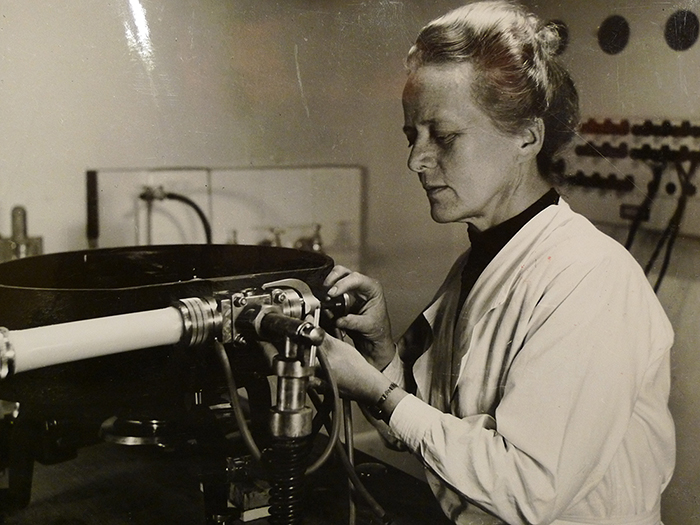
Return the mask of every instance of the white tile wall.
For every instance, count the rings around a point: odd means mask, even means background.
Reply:
[[[197,204],[207,216],[212,228],[213,243],[257,244],[268,242],[291,248],[301,239],[313,236],[318,226],[323,248],[338,263],[359,269],[362,241],[364,169],[356,166],[310,166],[305,167],[237,168],[181,168],[150,170],[98,170],[98,203],[100,227],[99,247],[157,244],[205,243],[204,229],[195,211],[184,203],[174,200],[157,200],[152,203],[150,219],[146,203],[138,197],[147,186],[186,196]]]

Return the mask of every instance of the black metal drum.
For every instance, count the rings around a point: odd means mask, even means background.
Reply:
[[[179,299],[190,297],[210,297],[218,291],[234,292],[281,279],[294,278],[304,281],[318,295],[323,280],[332,267],[334,261],[323,254],[276,247],[235,245],[169,245],[162,246],[104,249],[53,254],[27,258],[0,264],[0,326],[14,330],[166,307]],[[221,379],[202,377],[203,361],[196,348],[160,347],[54,366],[18,374],[0,382],[0,399],[19,401],[24,410],[59,417],[65,415],[108,416],[126,406],[160,410],[179,404],[183,393],[197,388],[196,381],[210,384]],[[255,372],[260,356],[244,352],[234,357],[234,371]]]

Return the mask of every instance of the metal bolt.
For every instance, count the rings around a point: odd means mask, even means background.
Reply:
[[[277,304],[280,304],[286,301],[286,295],[284,291],[280,289],[274,289],[271,294],[273,302]]]
[[[238,293],[240,294],[235,294],[232,298],[232,303],[234,307],[236,307],[240,308],[246,306],[248,302],[247,298],[242,294]]]

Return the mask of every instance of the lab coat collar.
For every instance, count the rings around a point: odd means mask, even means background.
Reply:
[[[472,325],[477,322],[489,311],[501,304],[509,294],[511,288],[523,269],[527,258],[532,252],[532,248],[548,236],[565,221],[570,218],[571,210],[568,204],[560,198],[558,204],[547,207],[524,225],[499,252],[487,266],[476,282],[467,299],[465,306],[457,324],[460,329],[460,324],[470,320]],[[493,283],[503,283],[499,286],[493,286]]]

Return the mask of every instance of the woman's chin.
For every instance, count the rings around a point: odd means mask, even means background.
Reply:
[[[458,222],[459,219],[449,214],[442,211],[436,211],[431,208],[431,217],[433,221],[440,224],[444,224],[454,222]]]
[[[431,217],[433,221],[441,224],[461,221],[462,217],[453,209],[451,207],[442,205],[441,203],[435,202],[430,202],[430,211]]]

